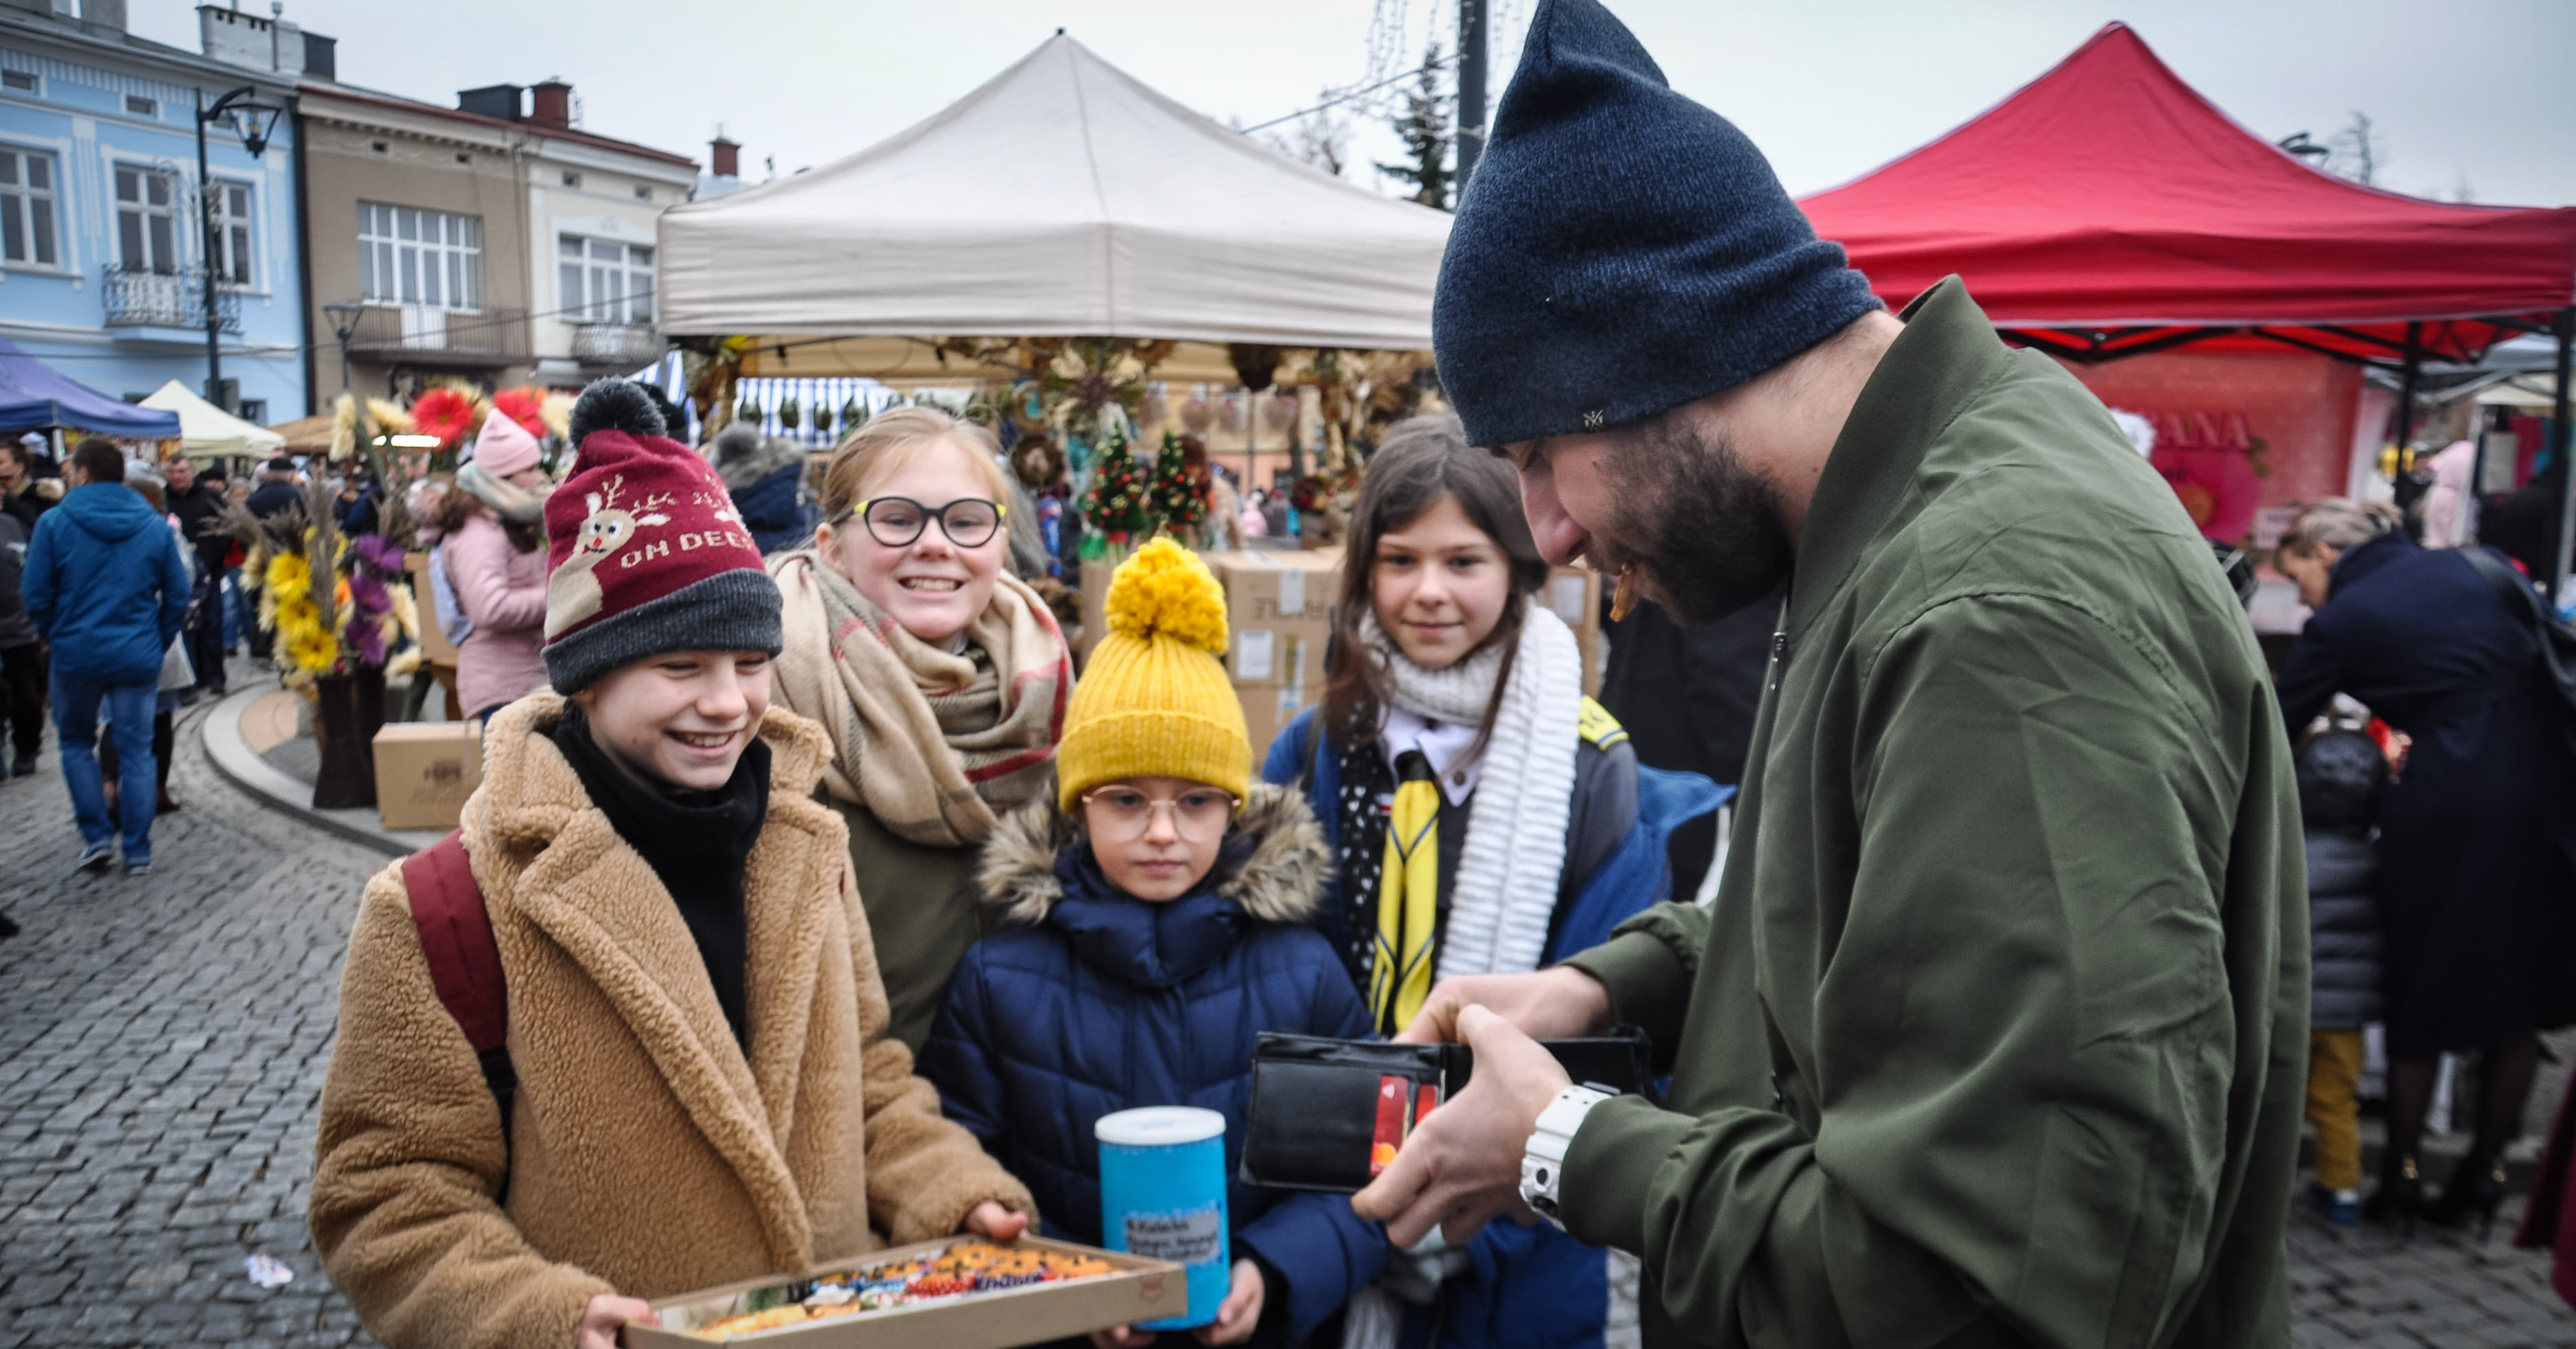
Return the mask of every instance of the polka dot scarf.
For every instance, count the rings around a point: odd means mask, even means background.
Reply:
[[[1346,939],[1342,957],[1358,988],[1367,989],[1371,975],[1388,816],[1381,799],[1393,793],[1394,779],[1374,738],[1356,738],[1335,750],[1339,775],[1337,871]]]

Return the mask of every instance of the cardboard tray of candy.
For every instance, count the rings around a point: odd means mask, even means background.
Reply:
[[[626,1349],[701,1349],[709,1343],[779,1343],[799,1349],[877,1349],[881,1346],[936,1344],[946,1349],[1006,1349],[1179,1314],[1189,1301],[1185,1272],[1180,1265],[1026,1235],[1005,1244],[958,1236],[879,1252],[819,1268],[802,1279],[749,1281],[656,1301],[656,1323],[629,1325],[621,1335]]]

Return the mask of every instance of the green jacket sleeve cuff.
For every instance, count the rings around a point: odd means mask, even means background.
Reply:
[[[1586,1244],[1604,1245],[1642,1256],[1646,1250],[1645,1223],[1653,1179],[1696,1123],[1692,1117],[1662,1110],[1633,1094],[1600,1102],[1587,1113],[1567,1153],[1559,1183],[1560,1220],[1570,1234]]]
[[[1608,993],[1614,1022],[1642,1028],[1657,1045],[1659,1065],[1670,1057],[1678,1041],[1708,930],[1708,914],[1693,904],[1657,904],[1618,928],[1606,943],[1577,954],[1563,962],[1597,979]]]

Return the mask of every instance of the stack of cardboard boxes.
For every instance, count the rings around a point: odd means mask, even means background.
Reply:
[[[1230,638],[1226,662],[1244,711],[1248,734],[1258,759],[1275,736],[1302,709],[1321,700],[1325,677],[1325,657],[1341,586],[1341,549],[1332,548],[1307,551],[1259,551],[1216,553],[1206,559],[1226,589]]]

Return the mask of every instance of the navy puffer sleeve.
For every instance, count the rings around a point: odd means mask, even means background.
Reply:
[[[1237,1245],[1249,1248],[1284,1278],[1287,1289],[1266,1289],[1267,1300],[1286,1299],[1291,1337],[1302,1341],[1382,1270],[1389,1248],[1382,1225],[1360,1219],[1342,1194],[1297,1193],[1283,1198],[1236,1233]],[[1339,962],[1328,958],[1315,962],[1311,1017],[1303,1033],[1346,1039],[1368,1039],[1373,1035],[1369,1016]]]

